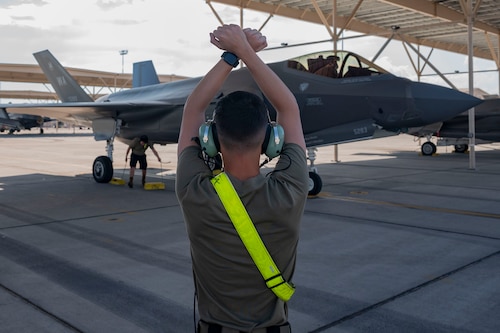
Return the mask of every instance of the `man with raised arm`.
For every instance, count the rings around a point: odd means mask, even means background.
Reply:
[[[205,112],[212,100],[221,94],[221,87],[232,70],[241,61],[245,64],[261,91],[277,112],[277,123],[284,129],[284,143],[273,171],[265,175],[260,173],[260,157],[266,148],[263,144],[267,139],[279,141],[269,121],[268,111],[262,97],[243,91],[226,92],[217,102],[212,121],[209,125],[216,128],[216,147],[222,157],[223,173],[227,175],[277,269],[282,280],[291,287],[295,267],[300,225],[308,190],[308,175],[303,134],[299,109],[294,96],[282,81],[256,54],[268,45],[266,39],[260,32],[250,29],[242,29],[236,25],[223,25],[210,34],[211,43],[225,52],[221,58],[201,80],[187,100],[184,109],[178,145],[178,163],[176,185],[176,193],[182,209],[190,242],[194,280],[200,320],[197,326],[197,332],[258,332],[292,332],[288,320],[287,302],[264,279],[235,226],[213,184],[214,174],[207,164],[200,143],[199,128],[206,123]]]

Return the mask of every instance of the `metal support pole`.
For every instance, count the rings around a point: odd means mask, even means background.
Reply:
[[[472,32],[474,11],[473,10],[472,0],[467,0],[467,10],[465,11],[467,16],[468,30],[468,66],[469,88],[469,92],[472,96],[474,92],[474,84],[473,80],[474,76],[473,65],[473,41]],[[469,156],[469,169],[476,169],[475,146],[475,109],[471,108],[468,112],[469,128],[469,147],[470,151]]]

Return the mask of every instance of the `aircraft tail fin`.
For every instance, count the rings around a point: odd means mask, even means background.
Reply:
[[[8,113],[6,112],[5,108],[0,108],[0,129],[2,129],[2,131],[7,128],[8,129],[21,129],[23,128],[21,124],[18,120],[12,119],[10,118]]]
[[[33,54],[39,65],[56,92],[59,98],[63,102],[93,102],[93,100],[83,89],[78,83],[48,50],[44,50]]]
[[[146,86],[150,85],[159,84],[160,82],[157,74],[153,64],[151,60],[139,62],[133,64],[133,75],[132,86],[133,88]]]
[[[7,112],[6,112],[5,108],[0,108],[0,119],[10,119],[10,117],[9,117]]]

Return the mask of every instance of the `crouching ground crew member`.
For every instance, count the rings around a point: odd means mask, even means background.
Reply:
[[[205,333],[210,332],[290,332],[286,301],[293,295],[294,288],[291,281],[295,266],[300,223],[308,191],[308,176],[304,140],[298,106],[293,95],[279,78],[255,53],[267,45],[266,39],[257,30],[243,29],[236,25],[223,25],[210,34],[211,43],[225,51],[222,57],[198,84],[185,104],[178,145],[178,159],[176,191],[183,213],[190,241],[195,287],[200,319],[197,324],[197,332]],[[239,60],[244,62],[259,88],[277,111],[277,122],[281,127],[269,122],[269,115],[261,96],[241,91],[230,92],[221,89],[231,70],[238,65]],[[278,155],[276,150],[282,151],[274,170],[266,176],[260,173],[260,157],[263,152],[272,157]],[[209,155],[222,154],[223,172],[215,176],[205,162],[202,150]],[[214,120],[205,123],[205,111],[214,97],[222,94],[214,110]]]
[[[149,142],[147,135],[143,135],[139,138],[135,138],[129,146],[126,152],[126,157],[125,161],[127,161],[129,152],[132,150],[130,157],[130,172],[128,185],[131,189],[133,186],[133,180],[135,173],[137,162],[139,162],[139,166],[142,171],[142,186],[146,185],[145,184],[147,169],[147,160],[145,152],[149,147],[157,158],[160,163],[161,161],[159,155],[152,145],[149,145],[148,140]]]

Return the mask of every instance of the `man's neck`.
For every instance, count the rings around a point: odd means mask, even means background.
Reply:
[[[226,171],[234,177],[242,181],[244,181],[253,177],[257,176],[260,172],[259,164],[260,160],[260,152],[248,152],[237,154],[239,153],[230,153],[226,152],[223,156],[224,166],[224,170]]]

